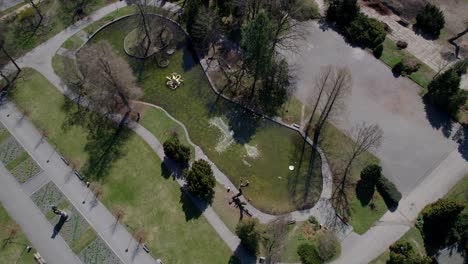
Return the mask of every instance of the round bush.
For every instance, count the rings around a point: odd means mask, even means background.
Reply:
[[[321,259],[321,260],[326,262],[331,260],[338,256],[340,254],[341,250],[341,246],[339,241],[335,234],[331,232],[326,232],[322,234],[321,234],[318,239],[318,253]]]
[[[313,226],[313,230],[315,231],[319,230],[321,226],[320,224],[314,216],[310,216],[308,219],[308,222]]]
[[[316,248],[311,244],[307,243],[304,243],[298,246],[297,252],[303,264],[318,264],[322,263],[321,259],[318,253]]]
[[[417,21],[416,26],[424,32],[431,35],[435,36],[439,36],[440,30],[444,27],[445,23],[445,18],[443,12],[436,6],[432,4],[428,3],[421,12],[417,15],[416,20]]]
[[[391,182],[385,177],[379,177],[378,181],[377,182],[377,189],[383,198],[387,205],[391,208],[395,208],[398,204],[402,197],[401,193],[398,190],[395,185]]]

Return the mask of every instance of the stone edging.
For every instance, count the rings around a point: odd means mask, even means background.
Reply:
[[[289,125],[273,117],[266,116],[250,108],[240,104],[234,101],[228,97],[219,93],[208,74],[205,59],[200,60],[200,57],[198,53],[193,47],[193,41],[186,30],[177,22],[172,19],[166,17],[152,12],[151,14],[167,20],[173,23],[185,34],[198,61],[203,70],[204,74],[208,81],[213,92],[218,96],[222,97],[223,99],[235,104],[245,110],[248,110],[256,115],[296,132],[312,147],[316,150],[319,155],[321,160],[322,184],[322,191],[318,202],[311,208],[302,210],[298,210],[287,213],[285,215],[305,215],[309,216],[311,211],[316,208],[321,200],[330,200],[332,193],[332,185],[333,179],[332,174],[324,153],[316,144],[299,129],[291,125]],[[134,14],[125,15],[109,22],[101,26],[94,32],[87,39],[75,52],[75,55],[80,50],[103,29],[121,20],[137,15],[137,13],[132,13]],[[267,222],[277,217],[279,215],[273,215],[262,212],[249,203],[248,202],[248,210],[260,218],[261,222]],[[145,104],[162,110],[173,120],[177,123],[182,126],[187,136],[188,141],[197,149],[198,146],[192,142],[188,136],[188,132],[184,124],[174,118],[164,109],[158,106],[153,105],[149,103],[143,102]],[[307,220],[302,218],[299,219],[302,221]],[[335,212],[333,213],[341,219]],[[269,220],[267,221],[262,221],[263,220]]]

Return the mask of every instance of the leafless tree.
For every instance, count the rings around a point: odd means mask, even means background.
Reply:
[[[127,116],[131,113],[132,109],[131,100],[137,100],[141,94],[141,90],[135,84],[135,78],[131,69],[127,62],[116,54],[111,46],[106,42],[100,42],[100,43],[88,46],[82,49],[78,55],[78,59],[83,75],[86,76],[86,82],[83,87],[83,93],[86,97],[94,106],[99,108],[107,114],[116,113],[123,113]]]
[[[344,106],[344,102],[348,94],[350,93],[352,85],[352,78],[348,69],[344,67],[328,66],[321,71],[316,79],[316,84],[315,95],[311,105],[313,110],[306,126],[306,135],[311,126],[314,130],[314,135],[313,140],[316,145],[318,143],[322,130],[330,117],[338,113]]]
[[[7,87],[10,86],[17,77],[21,71],[21,69],[12,56],[10,55],[5,46],[6,38],[5,33],[6,35],[6,29],[3,23],[0,23],[0,49],[5,56],[7,58],[3,59],[0,59],[0,75],[7,83]],[[1,69],[4,67],[9,63],[7,62],[11,62],[14,65],[17,70],[16,74],[14,75],[12,79],[9,78],[7,73]]]
[[[335,206],[339,213],[345,214],[348,207],[347,188],[351,183],[350,175],[353,165],[357,158],[367,151],[374,150],[380,147],[383,139],[383,130],[376,124],[370,125],[364,122],[353,128],[352,137],[355,141],[352,145],[349,152],[345,167],[342,170],[336,177],[337,186],[333,192],[332,199]]]
[[[135,238],[139,246],[140,245],[144,243],[147,241],[148,237],[149,236],[147,231],[143,229],[141,229],[135,234]]]
[[[287,226],[288,222],[286,217],[278,217],[278,218],[269,223],[267,227],[267,231],[263,238],[263,240],[265,251],[266,263],[270,264],[279,263],[285,244],[286,238],[288,231]]]
[[[134,2],[137,7],[139,16],[139,23],[138,30],[140,31],[139,34],[144,34],[144,36],[141,40],[140,46],[144,48],[144,57],[147,57],[152,44],[151,33],[150,24],[150,20],[147,0],[139,0]]]
[[[41,25],[43,20],[43,16],[40,10],[36,4],[35,2],[34,4],[34,0],[29,0],[30,3],[33,8],[36,12],[39,17],[39,20],[36,26],[36,30]]]
[[[119,207],[115,207],[113,210],[113,213],[116,218],[117,222],[121,221],[125,216],[125,212],[123,208]]]

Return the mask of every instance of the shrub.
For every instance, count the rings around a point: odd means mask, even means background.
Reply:
[[[210,165],[207,161],[203,160],[198,160],[193,163],[191,169],[184,172],[184,176],[187,182],[188,191],[193,194],[211,204],[212,200],[214,196],[214,189],[216,182]]]
[[[320,17],[320,15],[318,7],[315,1],[313,0],[296,0],[294,3],[290,3],[297,6],[296,9],[298,10],[294,12],[292,12],[291,16],[295,19],[299,21],[305,21],[311,19],[316,19]]]
[[[242,220],[237,224],[236,229],[236,234],[240,239],[242,244],[252,253],[257,254],[259,249],[259,243],[261,238],[260,225],[256,218],[246,219]]]
[[[322,261],[326,262],[331,260],[338,256],[340,254],[341,250],[341,246],[339,241],[335,234],[331,232],[326,232],[322,234],[321,234],[318,239],[318,253]]]
[[[464,104],[467,99],[467,95],[464,91],[460,89],[461,77],[466,71],[468,64],[468,58],[459,62],[454,65],[449,69],[436,77],[429,83],[428,88],[428,92],[427,96],[431,102],[444,109],[451,115],[454,117],[456,117],[460,109]]]
[[[386,34],[383,24],[374,18],[370,18],[365,15],[360,13],[356,17],[349,25],[345,27],[345,35],[349,42],[353,44],[365,47],[373,48],[381,44],[385,40]]]
[[[322,262],[315,247],[311,244],[307,243],[300,244],[297,250],[297,254],[299,255],[302,264],[318,264],[322,263]]]
[[[170,138],[163,143],[164,152],[166,156],[183,165],[187,165],[190,159],[191,152],[190,148],[181,144],[179,140],[178,135],[174,133]]]
[[[409,75],[414,72],[418,71],[421,65],[420,64],[417,60],[413,59],[408,59],[406,58],[396,64],[393,68],[392,71],[396,74],[405,76]]]
[[[398,204],[402,197],[401,193],[398,190],[394,184],[385,177],[380,177],[377,181],[377,189],[383,198],[385,202],[389,208],[396,208]]]
[[[320,229],[321,227],[320,223],[317,220],[314,216],[310,216],[308,219],[308,221],[312,226],[313,224],[313,230],[316,231]]]
[[[330,0],[329,5],[326,16],[328,20],[335,21],[338,25],[343,27],[349,25],[358,15],[360,11],[359,7],[357,4],[357,0]]]
[[[376,164],[372,164],[367,166],[361,171],[361,172],[360,176],[361,180],[366,181],[364,182],[375,184],[377,180],[381,177],[382,173],[382,167]]]
[[[373,53],[373,54],[376,58],[380,58],[382,56],[383,50],[384,49],[383,44],[381,44],[377,45],[375,48],[374,46]]]
[[[440,199],[433,203],[426,206],[422,211],[419,218],[419,223],[417,226],[423,234],[426,243],[432,247],[437,249],[452,243],[456,241],[460,241],[461,237],[460,234],[464,233],[464,231],[460,233],[457,227],[461,227],[466,224],[466,219],[463,219],[464,215],[460,213],[464,210],[465,205],[462,203],[456,200],[448,198]]]
[[[399,49],[403,49],[407,48],[408,44],[407,42],[399,40],[396,44]]]
[[[404,240],[401,240],[394,243],[390,248],[390,257],[387,263],[390,264],[428,264],[432,263],[432,259],[426,256],[422,256],[416,253],[412,245],[408,242]]]
[[[443,12],[436,6],[432,4],[428,3],[421,12],[417,15],[416,20],[416,26],[424,32],[431,35],[435,36],[439,36],[440,30],[444,27],[445,23],[445,18]]]

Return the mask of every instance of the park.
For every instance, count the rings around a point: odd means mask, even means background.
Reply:
[[[103,3],[96,1],[81,7],[53,6],[71,13],[76,24],[63,31],[66,19],[51,23],[53,32],[41,33],[48,20],[41,20],[50,3],[41,3],[27,23],[38,23],[38,30],[30,41],[20,44],[7,37],[3,49],[14,50],[2,73],[2,84],[8,87],[8,102],[1,120],[7,129],[0,131],[0,153],[5,167],[46,218],[44,225],[55,225],[53,238],[57,235],[83,263],[94,263],[93,259],[111,263],[130,263],[136,257],[143,263],[160,260],[166,263],[297,263],[346,262],[359,238],[375,233],[381,223],[400,211],[417,218],[419,214],[408,209],[427,182],[441,181],[438,169],[453,166],[456,172],[429,199],[441,198],[466,171],[466,147],[463,104],[450,99],[460,110],[431,98],[445,75],[460,79],[466,72],[466,59],[455,62],[439,77],[426,64],[411,72],[393,73],[385,64],[395,68],[393,60],[413,56],[394,48],[383,27],[358,9],[355,21],[350,23],[340,12],[349,1],[338,1],[327,10],[325,23],[320,17],[320,3],[300,1],[289,7],[258,2],[259,7],[237,13],[226,5],[188,0],[181,3],[162,3],[150,1]],[[420,256],[433,255],[446,245],[422,240],[429,227],[415,225],[404,238],[416,240]],[[453,190],[445,202],[455,207],[450,225],[462,222],[465,199]],[[350,35],[360,23],[371,25],[368,40]],[[10,20],[6,33],[25,37],[25,29],[9,29],[24,20]],[[406,227],[384,237],[394,242],[407,232]],[[395,256],[391,246],[375,263],[383,263]],[[370,262],[384,250],[379,248],[364,256]],[[433,220],[430,209],[425,208],[418,219]],[[119,241],[111,236],[117,230],[130,243]],[[380,45],[384,52],[378,56],[367,51]],[[113,224],[113,231],[102,231],[105,224]],[[105,223],[94,216],[100,214],[110,221]],[[39,14],[40,20],[31,19]]]

